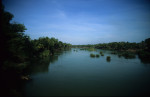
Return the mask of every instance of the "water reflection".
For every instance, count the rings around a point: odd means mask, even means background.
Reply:
[[[117,96],[131,96],[131,95],[135,96],[141,94],[148,93],[150,85],[149,86],[150,78],[149,80],[150,73],[150,69],[148,65],[147,67],[149,68],[141,68],[141,64],[138,58],[134,60],[127,60],[123,58],[118,59],[117,55],[110,55],[110,51],[104,51],[102,52],[106,55],[104,57],[94,58],[90,58],[90,54],[92,53],[86,50],[83,50],[75,49],[79,51],[78,52],[74,51],[74,49],[70,50],[72,51],[64,51],[63,54],[60,52],[56,54],[54,55],[56,56],[49,56],[50,60],[45,61],[46,59],[42,60],[46,63],[41,63],[37,61],[35,65],[31,69],[38,72],[43,72],[39,74],[37,74],[32,76],[34,80],[33,79],[32,83],[27,83],[26,87],[25,88],[25,94],[28,96],[93,96],[110,96],[108,95]],[[99,52],[92,51],[93,55],[99,54],[100,50],[96,50]],[[47,73],[42,73],[48,71],[48,67],[49,69],[51,71]],[[36,66],[38,64],[39,64],[38,70]],[[44,69],[41,65],[45,65]],[[110,56],[110,60],[109,57],[107,60],[107,56]],[[42,70],[40,71],[39,69],[43,69],[43,71]],[[112,64],[113,65],[108,65],[108,64]],[[52,67],[49,68],[49,65]],[[54,64],[50,65],[52,64],[51,63],[55,63]],[[106,62],[111,62],[109,63]]]
[[[139,58],[142,63],[146,65],[145,66],[149,65],[150,64],[150,60],[149,59],[145,59]]]
[[[122,57],[119,53],[118,56],[118,58],[121,58]]]
[[[145,66],[146,66],[150,64],[150,60],[148,59],[140,58],[137,54],[133,53],[125,52],[115,52],[113,51],[109,54],[118,55],[118,58],[121,58],[122,57],[126,59],[135,59],[137,55],[139,59],[140,59],[141,63],[145,64]]]
[[[49,59],[49,64],[52,63],[53,63],[58,60],[58,55],[53,55],[55,56],[50,56]]]
[[[109,54],[118,55],[118,58],[124,57],[126,59],[135,59],[136,58],[136,54],[131,52],[124,52],[126,51],[122,52],[124,51],[118,52],[113,51]]]
[[[34,74],[48,72],[49,68],[49,65],[52,63],[56,62],[58,60],[58,56],[59,56],[66,51],[59,51],[54,54],[56,55],[52,55],[44,58],[32,59],[32,60],[26,70],[28,73],[29,74]]]
[[[49,65],[52,63],[56,62],[58,60],[58,56],[61,56],[59,55],[65,54],[66,50],[67,52],[72,50],[70,49],[66,49],[58,51],[55,53],[55,54],[44,58],[34,59],[33,58],[30,64],[26,70],[29,74],[34,74],[48,72],[49,68]]]
[[[111,62],[111,59],[107,59],[106,58],[107,62]]]
[[[46,57],[42,59],[38,58],[40,59],[32,59],[31,63],[29,65],[26,70],[29,74],[35,74],[43,72],[48,72],[49,69],[48,68],[51,62],[52,63],[53,63],[58,60],[58,56],[50,56]]]

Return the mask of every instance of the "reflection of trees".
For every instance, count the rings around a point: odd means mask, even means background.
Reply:
[[[107,59],[107,62],[111,62],[111,59]]]
[[[63,49],[65,50],[60,50],[55,53],[55,54],[44,58],[32,59],[32,60],[28,66],[26,70],[26,73],[27,71],[30,75],[32,73],[33,74],[43,72],[48,72],[49,69],[48,68],[50,64],[56,62],[58,60],[58,56],[59,56],[66,53],[67,50],[67,53],[70,53],[71,49]]]
[[[33,59],[32,62],[31,62],[26,70],[27,72],[35,74],[36,73],[44,72],[48,72],[48,68],[51,62],[52,63],[53,63],[58,60],[58,56],[52,55],[54,56],[49,56],[43,59]]]
[[[55,56],[50,56],[50,63],[53,63],[58,60],[58,55],[53,55]]]
[[[132,59],[136,58],[136,53],[124,51],[117,52],[113,51],[112,53],[111,51],[111,54],[118,55],[118,58],[124,57],[126,59]]]
[[[142,63],[145,64],[150,64],[150,60],[148,59],[139,58]]]

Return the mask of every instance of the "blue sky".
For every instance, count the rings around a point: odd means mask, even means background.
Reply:
[[[5,10],[11,12],[14,16],[13,21],[24,24],[28,30],[24,32],[32,38],[30,39],[36,39],[43,36],[54,37],[61,41],[73,44],[90,44],[103,43],[123,41],[136,42],[140,42],[145,39],[150,37],[150,0],[2,0],[5,7]]]

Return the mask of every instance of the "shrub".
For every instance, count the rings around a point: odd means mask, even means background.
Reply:
[[[135,58],[135,54],[127,52],[123,52],[122,55],[124,57],[127,59]]]
[[[98,53],[96,56],[97,57],[99,57]]]
[[[103,54],[102,50],[101,52],[100,50],[100,54]]]
[[[110,62],[111,58],[112,57],[108,56],[106,58],[107,62]]]
[[[107,56],[107,59],[111,59],[111,57],[109,56]]]
[[[103,52],[101,55],[102,56],[104,56]]]
[[[50,55],[50,51],[48,50],[44,50],[44,51],[40,53],[40,57],[42,58],[46,57]]]
[[[95,57],[95,54],[90,54],[90,57]]]

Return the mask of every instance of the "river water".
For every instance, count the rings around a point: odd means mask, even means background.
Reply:
[[[135,58],[131,59],[125,59],[124,57],[120,57],[120,58],[116,55],[111,54],[110,55],[111,51],[106,50],[87,51],[89,50],[81,50],[78,48],[73,48],[70,50],[56,53],[55,56],[50,56],[50,58],[46,58],[41,61],[36,61],[31,67],[29,71],[30,71],[32,80],[26,83],[23,88],[25,96],[131,96],[146,95],[150,95],[150,64],[148,63],[144,63],[136,56]],[[101,56],[97,58],[91,58],[90,55],[91,53],[95,54],[99,54],[100,51],[104,52],[104,56]],[[111,60],[107,62],[106,58],[107,56],[111,56]]]

